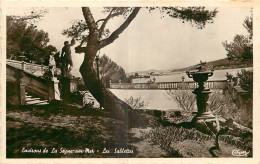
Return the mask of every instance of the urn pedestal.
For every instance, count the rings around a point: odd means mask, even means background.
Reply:
[[[196,96],[197,103],[197,107],[198,111],[197,111],[195,116],[192,120],[192,123],[196,123],[203,122],[203,121],[215,119],[215,117],[211,111],[208,107],[208,101],[210,92],[211,93],[210,89],[206,89],[204,86],[204,82],[205,82],[209,79],[207,78],[213,75],[213,70],[211,71],[203,71],[191,72],[187,71],[186,74],[187,74],[189,78],[193,78],[194,81],[198,83],[199,87],[195,89],[194,90],[193,92]]]
[[[71,103],[70,90],[70,80],[72,79],[64,77],[63,77],[60,82],[61,82],[62,86],[62,89],[61,94],[62,100],[64,104],[68,104]]]

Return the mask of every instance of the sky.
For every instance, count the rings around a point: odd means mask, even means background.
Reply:
[[[100,50],[99,55],[106,54],[119,65],[124,68],[127,73],[139,71],[156,70],[170,70],[190,66],[199,63],[200,60],[205,61],[210,61],[225,58],[227,53],[221,43],[225,41],[231,42],[233,38],[236,34],[247,34],[246,30],[243,26],[243,22],[246,16],[250,16],[250,8],[246,7],[224,7],[217,8],[218,12],[215,18],[213,24],[208,24],[201,30],[187,22],[185,23],[178,19],[171,18],[166,15],[163,19],[159,11],[151,13],[144,9],[140,10],[137,16],[131,23],[127,29],[111,44]],[[61,34],[63,30],[69,28],[73,20],[78,19],[84,19],[82,13],[81,8],[75,8],[62,7],[58,8],[42,8],[48,10],[48,12],[37,25],[38,28],[48,32],[50,40],[49,44],[54,45],[60,52],[65,41],[70,39]],[[85,54],[76,54],[73,47],[72,59],[74,64],[72,72],[75,76],[80,76],[79,69]],[[40,8],[9,8],[6,15],[23,15],[32,10],[37,10]],[[108,24],[110,31],[115,30],[125,20],[122,18],[113,18]],[[90,8],[95,19],[105,18],[107,16],[101,13],[102,8]],[[208,8],[207,9],[212,10],[215,8]]]

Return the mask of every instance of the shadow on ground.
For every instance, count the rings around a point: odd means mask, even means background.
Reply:
[[[222,157],[232,157],[232,150],[240,148],[231,143],[220,141],[221,150],[213,150],[214,141],[211,137],[201,133],[194,129],[190,122],[186,122],[179,124],[170,124],[162,121],[160,112],[156,111],[143,112],[138,111],[140,119],[144,119],[135,127],[129,127],[125,122],[112,118],[107,112],[97,109],[80,109],[75,106],[65,106],[61,104],[50,104],[52,105],[40,106],[8,107],[7,110],[7,158],[133,158],[155,158],[164,157],[168,158],[177,157],[213,157],[217,156]],[[32,153],[33,150],[41,150],[41,153]],[[43,150],[48,150],[48,153],[43,153]],[[231,138],[227,140],[232,140],[235,138]]]

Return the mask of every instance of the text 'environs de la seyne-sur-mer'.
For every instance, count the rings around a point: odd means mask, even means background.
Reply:
[[[111,153],[126,154],[130,154],[134,153],[133,150],[129,149],[121,148],[114,148],[113,150],[109,150],[105,148],[102,149],[104,150],[95,150],[87,148],[83,149],[70,149],[58,148],[60,149],[54,148],[42,148],[44,149],[27,148],[23,147],[21,151],[23,153],[35,153],[33,154],[40,153],[50,153],[57,154],[55,153],[66,154],[73,154],[96,153],[102,153],[106,154]]]

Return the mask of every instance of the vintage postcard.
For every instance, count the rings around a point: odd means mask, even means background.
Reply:
[[[1,9],[1,154],[0,163],[247,163],[258,164],[260,160],[259,133],[259,69],[260,3],[253,1],[239,2],[217,1],[89,1],[4,1],[0,3]]]

